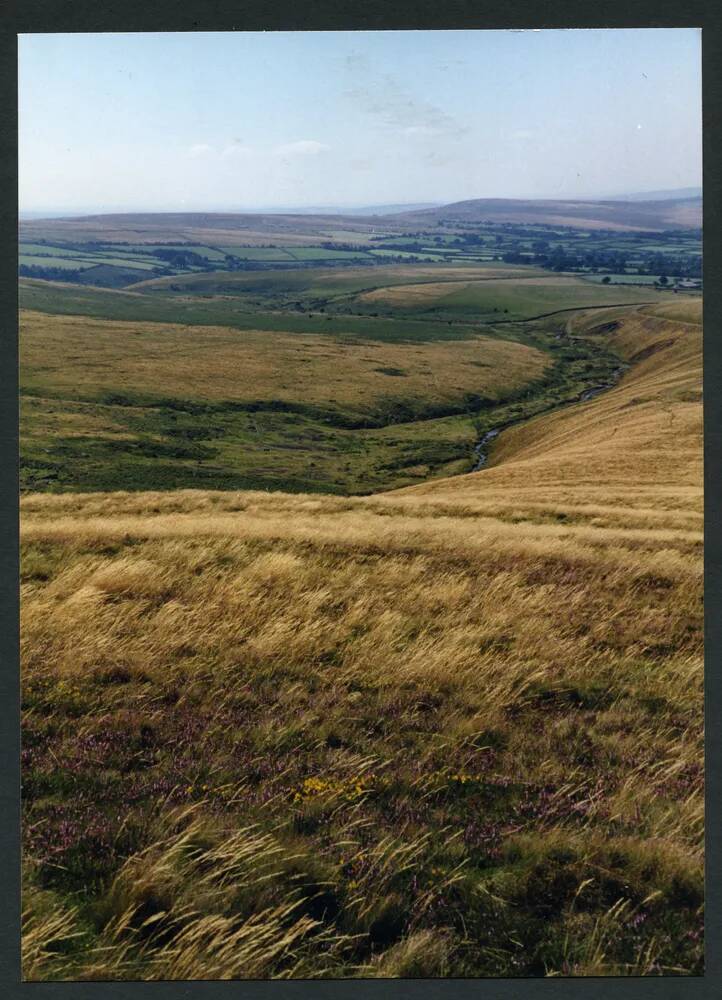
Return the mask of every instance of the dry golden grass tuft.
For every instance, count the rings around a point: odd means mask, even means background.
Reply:
[[[662,310],[617,311],[612,343],[631,364],[619,387],[594,400],[504,432],[484,472],[368,498],[201,492],[30,495],[23,500],[23,649],[27,887],[26,979],[697,974],[702,970],[703,865],[700,328],[686,302],[683,321]],[[598,336],[599,313],[573,320],[578,335]]]

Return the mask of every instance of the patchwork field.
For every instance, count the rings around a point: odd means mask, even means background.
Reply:
[[[505,268],[516,265],[546,269],[548,277],[570,272],[604,284],[701,287],[700,198],[653,203],[473,202],[408,215],[356,217],[299,215],[199,213],[97,216],[72,219],[21,220],[19,273],[24,277],[111,288],[130,287],[143,278],[171,277],[218,272],[233,279],[238,273],[288,269],[313,270],[319,268],[385,270],[389,264],[476,266],[483,264]],[[388,282],[374,280],[359,287],[368,291]],[[489,209],[489,219],[478,215]]]
[[[343,397],[355,406],[387,378],[363,358],[406,369],[420,392],[424,366],[445,358],[440,393],[467,385],[463,359],[498,350],[539,365],[557,349],[579,352],[565,367],[609,357],[629,366],[615,389],[513,427],[499,435],[483,471],[368,497],[211,490],[29,494],[22,499],[22,563],[25,857],[24,974],[27,979],[143,979],[388,976],[692,975],[703,972],[703,910],[701,301],[681,298],[648,305],[579,311],[525,333],[539,343],[467,336],[405,343],[403,362],[396,341],[343,345],[330,336],[313,338],[309,364],[350,365],[357,385]],[[54,407],[59,425],[99,436],[130,433],[118,416],[134,407],[74,401],[51,385],[107,391],[109,370],[143,380],[143,349],[191,352],[203,386],[206,343],[217,345],[230,392],[229,331],[144,327],[136,338],[87,317],[74,300],[56,316],[27,316],[28,407]],[[292,361],[280,360],[253,375],[275,395]],[[156,370],[186,392],[184,365],[156,360]],[[277,357],[290,360],[300,333],[286,331]],[[61,365],[60,345],[77,336],[77,357]],[[157,296],[116,294],[122,303],[154,301]],[[37,353],[42,335],[49,346],[46,371]],[[401,434],[401,424],[388,424],[374,434]],[[259,327],[238,344],[258,344]],[[41,436],[44,418],[27,431]]]

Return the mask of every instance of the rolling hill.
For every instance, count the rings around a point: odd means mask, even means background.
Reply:
[[[118,241],[142,244],[165,240],[209,242],[214,245],[260,245],[279,241],[286,245],[318,245],[334,238],[352,244],[367,241],[370,234],[402,232],[411,228],[434,230],[439,224],[510,223],[608,230],[657,232],[698,228],[702,226],[702,200],[699,196],[652,201],[475,199],[426,209],[371,216],[355,214],[221,213],[217,212],[100,214],[65,218],[20,220],[20,235],[23,240]]]
[[[555,225],[589,229],[634,230],[655,232],[669,230],[699,228],[702,224],[702,199],[698,197],[652,201],[610,201],[480,199],[469,200],[421,211],[401,213],[386,219],[421,227],[437,225],[442,222],[449,224],[486,222]]]
[[[568,331],[614,350],[630,367],[617,387],[590,401],[535,418],[500,435],[486,470],[365,498],[204,490],[29,495],[22,500],[22,561],[25,848],[24,974],[27,979],[147,979],[388,976],[701,975],[703,971],[702,541],[701,302],[680,300],[569,314]]]

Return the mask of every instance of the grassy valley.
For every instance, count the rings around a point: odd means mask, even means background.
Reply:
[[[472,211],[419,214],[410,220],[310,217],[124,217],[27,223],[20,281],[25,977],[37,980],[450,976],[697,975],[703,968],[701,580],[701,299],[696,288],[699,236],[688,229],[626,229],[616,206],[613,227],[585,229],[576,218],[475,222]]]
[[[552,325],[488,337],[486,327],[454,340],[367,341],[351,349],[335,336],[318,334],[307,351],[324,380],[342,365],[355,374],[338,403],[349,412],[379,405],[373,367],[404,367],[418,387],[423,366],[445,357],[439,400],[466,388],[464,359],[504,351],[493,391],[510,392],[514,357],[536,363],[543,379],[556,337],[628,366],[616,388],[509,428],[492,444],[486,469],[367,497],[245,490],[167,489],[97,492],[30,492],[22,501],[25,906],[24,973],[27,979],[142,979],[391,976],[694,975],[703,972],[703,831],[701,605],[701,302],[670,294],[668,301],[565,313]],[[183,354],[197,371],[197,399],[234,399],[230,361],[207,373],[204,345],[256,351],[257,339],[201,326],[167,327],[132,321],[56,318],[45,312],[26,316],[26,405],[56,406],[57,427],[103,441],[133,432],[112,407],[90,397],[137,382],[136,392],[188,394]],[[276,399],[282,375],[260,366],[252,384]],[[171,351],[155,361],[156,387],[144,385],[143,360],[166,344]],[[278,357],[307,335],[279,328]],[[25,431],[32,442],[48,424],[25,417]],[[472,367],[480,387],[491,394],[490,373]],[[393,434],[425,422],[388,425],[373,432]],[[76,338],[78,359],[59,352]]]
[[[621,359],[602,342],[571,335],[567,320],[579,306],[593,311],[614,305],[674,300],[674,293],[598,285],[522,265],[435,265],[213,273],[150,280],[121,291],[23,279],[21,285],[22,481],[24,489],[263,488],[357,494],[410,485],[426,478],[467,472],[476,465],[475,444],[491,428],[548,410],[610,380],[620,368]]]

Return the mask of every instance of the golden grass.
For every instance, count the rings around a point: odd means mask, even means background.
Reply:
[[[514,286],[541,286],[548,285],[573,287],[578,285],[578,279],[541,273],[530,276],[520,269],[515,273],[513,269],[504,270],[490,268],[482,277],[457,272],[459,278],[468,280],[451,280],[447,276],[444,281],[432,280],[419,284],[392,285],[365,292],[358,296],[359,301],[387,303],[391,305],[406,306],[422,305],[437,299],[443,302],[444,298],[464,290],[476,288],[481,282],[505,280],[513,281]],[[439,275],[431,273],[431,277],[435,279]]]
[[[660,311],[627,310],[610,336],[631,367],[616,390],[502,433],[486,471],[369,498],[200,492],[31,495],[23,499],[22,655],[33,788],[63,779],[74,789],[63,809],[109,808],[112,844],[121,844],[93,881],[85,873],[95,840],[43,834],[60,821],[53,792],[35,791],[28,805],[26,978],[210,978],[428,975],[638,975],[700,972],[703,827],[702,737],[700,329]],[[573,321],[578,334],[593,336],[597,317]]]
[[[486,337],[412,345],[357,341],[346,343],[334,337],[168,324],[112,321],[23,311],[20,325],[21,375],[29,390],[41,392],[47,386],[54,393],[120,391],[145,394],[158,392],[158,370],[163,369],[163,394],[190,399],[227,400],[276,399],[320,403],[370,404],[380,397],[391,395],[441,401],[458,398],[463,392],[499,393],[516,388],[541,375],[549,363],[544,353],[526,345]],[[380,369],[401,373],[390,375]]]
[[[511,495],[519,499],[527,495],[534,500],[557,497],[563,504],[584,496],[585,502],[613,498],[635,506],[641,502],[656,509],[682,506],[701,511],[702,462],[701,359],[702,331],[698,324],[667,319],[668,305],[630,310],[610,337],[610,347],[633,365],[618,386],[587,405],[579,405],[528,421],[505,432],[491,453],[490,467],[483,475],[484,500]],[[409,488],[415,497],[460,501],[465,493],[476,502],[480,493],[478,476],[472,475]],[[598,314],[581,322],[580,333],[609,318]],[[687,300],[679,308],[689,318],[699,314],[700,307]]]
[[[703,302],[701,298],[689,296],[681,296],[676,300],[668,301],[663,304],[647,310],[651,314],[661,318],[665,318],[698,324],[702,324]]]
[[[478,280],[501,279],[545,275],[544,271],[529,265],[494,264],[475,262],[456,264],[437,262],[431,265],[417,264],[389,264],[369,270],[368,266],[320,267],[304,273],[292,269],[285,278],[277,274],[272,283],[282,290],[287,285],[289,296],[293,287],[308,287],[322,288],[327,292],[349,292],[349,289],[380,286],[396,286],[398,282],[408,285]],[[258,274],[238,272],[211,272],[168,276],[143,280],[135,283],[130,287],[134,294],[179,285],[190,293],[194,290],[202,291],[210,285],[217,285],[220,278],[224,288],[234,287],[238,292],[246,288],[254,289],[267,283]],[[298,278],[303,279],[299,286]]]

